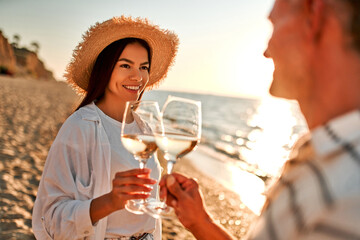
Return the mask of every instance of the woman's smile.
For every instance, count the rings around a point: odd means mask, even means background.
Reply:
[[[129,90],[136,91],[137,91],[142,87],[140,86],[135,86],[123,85],[123,87]]]

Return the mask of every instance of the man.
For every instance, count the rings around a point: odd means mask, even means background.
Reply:
[[[269,17],[273,25],[273,34],[264,55],[273,59],[275,67],[270,94],[279,97],[297,100],[311,132],[301,138],[294,147],[289,160],[284,166],[282,175],[274,186],[269,190],[263,211],[257,222],[252,225],[248,235],[248,239],[284,239],[288,240],[301,239],[360,239],[360,0],[276,0]],[[163,179],[160,185],[169,192],[167,203],[174,207],[179,220],[192,232],[197,239],[230,239],[234,238],[212,220],[205,208],[197,182],[179,174],[172,174]]]

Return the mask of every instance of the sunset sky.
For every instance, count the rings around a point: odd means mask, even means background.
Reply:
[[[123,15],[137,17],[146,17],[152,22],[177,33],[180,39],[179,51],[176,61],[167,78],[159,89],[168,90],[176,90],[248,97],[259,97],[266,96],[272,77],[273,66],[272,61],[264,58],[262,54],[266,47],[272,29],[267,16],[273,4],[273,0],[229,0],[222,1],[206,0],[184,0],[180,1],[162,0],[136,0],[130,1],[116,0],[64,0],[60,1],[48,0],[0,0],[0,28],[11,43],[15,34],[21,35],[20,46],[30,47],[31,41],[37,41],[40,45],[39,57],[43,60],[48,68],[53,71],[56,78],[61,80],[65,68],[71,57],[72,51],[80,40],[83,33],[96,22],[101,22],[115,16]]]

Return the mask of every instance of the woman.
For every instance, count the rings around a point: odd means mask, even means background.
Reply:
[[[158,192],[157,186],[151,187],[159,178],[160,168],[156,158],[149,159],[146,169],[138,169],[138,164],[122,145],[120,138],[121,123],[126,101],[140,100],[145,88],[150,89],[166,76],[167,71],[173,62],[179,41],[176,35],[151,24],[146,20],[118,17],[95,25],[88,30],[83,40],[74,51],[73,58],[67,68],[66,79],[77,92],[85,96],[78,108],[64,123],[50,149],[45,165],[33,211],[33,229],[36,239],[161,239],[161,222],[146,215],[135,215],[125,210],[124,206],[128,200],[146,198],[152,194],[154,198]],[[134,121],[125,127],[138,127]]]

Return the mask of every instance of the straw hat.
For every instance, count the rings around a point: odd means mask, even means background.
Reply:
[[[145,40],[149,44],[151,51],[151,67],[147,89],[150,89],[159,84],[161,80],[165,78],[169,68],[173,64],[179,42],[177,35],[168,30],[161,29],[156,25],[151,24],[147,19],[135,18],[120,16],[122,17],[116,17],[101,23],[97,23],[88,30],[83,36],[83,41],[78,44],[73,53],[72,59],[68,65],[64,76],[67,81],[76,91],[80,95],[85,95],[86,93],[91,72],[97,58],[103,49],[113,42],[125,38],[137,38]]]

